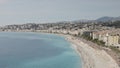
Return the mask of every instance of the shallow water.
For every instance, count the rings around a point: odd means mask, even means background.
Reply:
[[[12,32],[0,32],[0,68],[81,68],[81,62],[79,56],[71,47],[71,44],[64,39],[63,37],[51,34],[37,33],[28,33],[16,32],[18,33]]]

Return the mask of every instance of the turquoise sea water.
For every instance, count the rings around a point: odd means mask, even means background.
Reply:
[[[71,48],[71,44],[64,39],[63,37],[56,35],[51,34],[37,33],[28,33],[16,32],[18,33],[12,32],[0,32],[0,68],[81,68],[81,62],[79,57],[75,51]]]

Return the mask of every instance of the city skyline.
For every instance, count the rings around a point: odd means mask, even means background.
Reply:
[[[98,0],[73,0],[50,0],[52,1],[46,0],[33,0],[35,1],[29,0],[0,0],[0,25],[15,24],[32,23],[37,23],[52,22],[63,21],[76,20],[85,19],[94,20],[103,16],[117,17],[120,16],[119,14],[120,10],[119,5],[120,7],[120,0]]]

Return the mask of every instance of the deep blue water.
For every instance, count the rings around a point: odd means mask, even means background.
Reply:
[[[0,32],[0,68],[81,68],[81,62],[79,57],[75,51],[71,48],[71,44],[64,39],[64,37],[59,36],[51,34],[37,33],[28,33],[16,32],[18,33],[12,32]]]

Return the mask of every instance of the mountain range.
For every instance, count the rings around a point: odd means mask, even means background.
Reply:
[[[120,16],[118,17],[110,17],[106,16],[104,17],[99,18],[95,21],[102,22],[111,22],[120,21]]]
[[[76,23],[82,22],[83,23],[96,22],[111,22],[120,21],[120,16],[118,17],[113,17],[105,16],[100,18],[99,18],[95,20],[90,20],[84,19],[73,21],[71,22]]]

